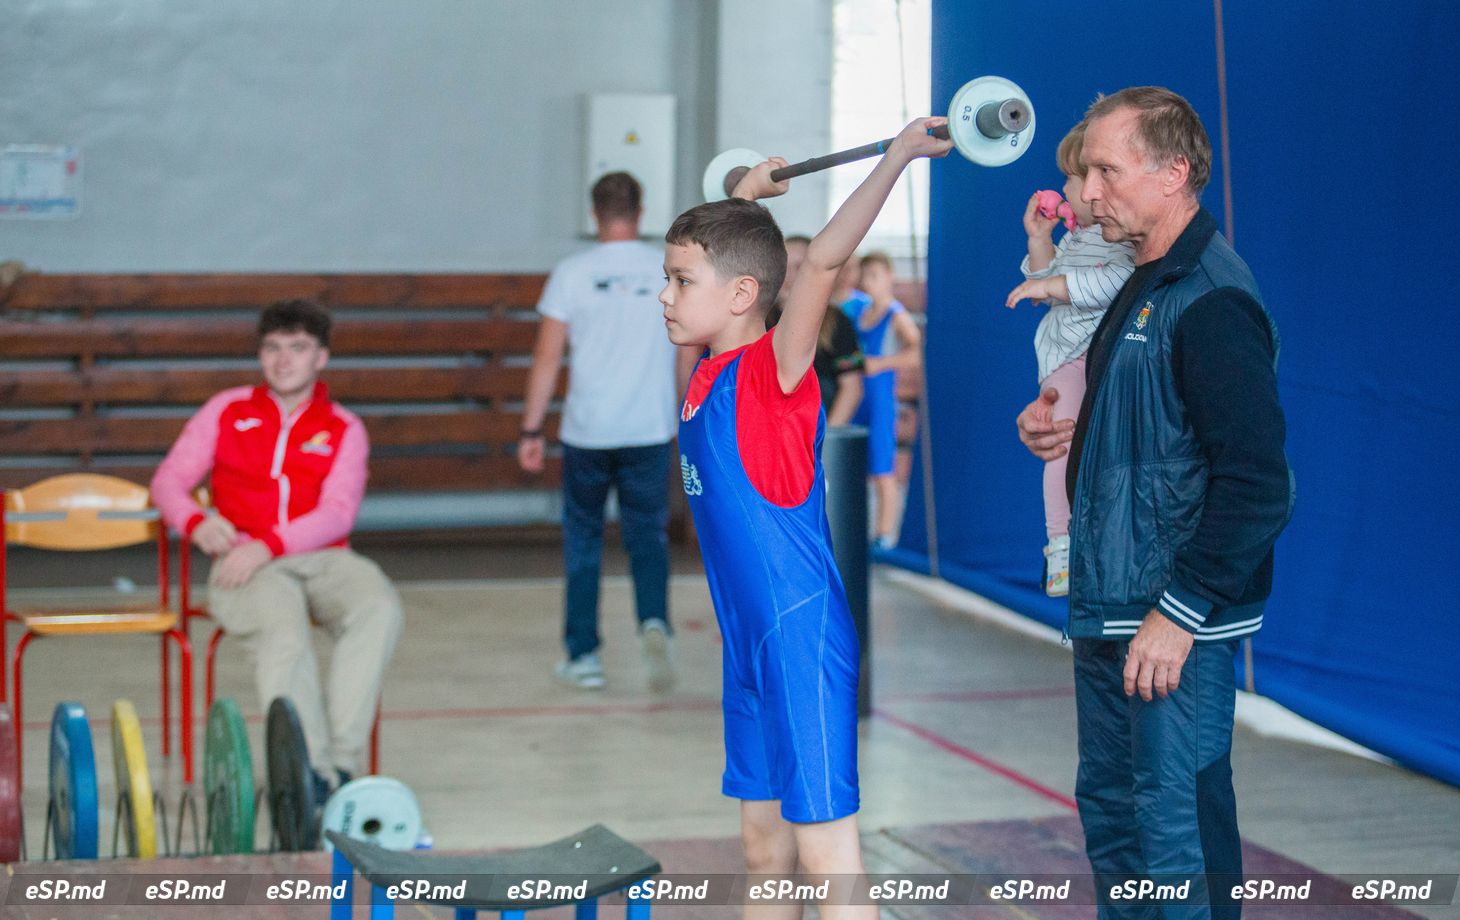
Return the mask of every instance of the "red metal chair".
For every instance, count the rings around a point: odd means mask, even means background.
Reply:
[[[170,641],[179,648],[179,738],[186,784],[193,780],[192,709],[192,651],[179,612],[169,604],[169,539],[145,487],[116,477],[90,473],[74,473],[50,477],[25,488],[6,492],[0,506],[0,610],[0,658],[7,647],[6,627],[13,620],[25,629],[10,658],[14,687],[12,702],[18,750],[23,736],[23,660],[26,649],[36,638],[81,635],[148,634],[160,636],[161,652],[162,752],[171,755]],[[11,609],[6,594],[6,548],[9,544],[63,552],[111,550],[151,542],[157,544],[158,582],[156,599],[140,601],[120,597],[115,603],[80,604],[57,608]],[[0,674],[0,701],[7,697],[4,677]]]

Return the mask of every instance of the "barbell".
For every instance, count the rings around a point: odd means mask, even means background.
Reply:
[[[968,82],[955,93],[949,106],[947,126],[932,129],[930,133],[941,138],[951,138],[957,151],[976,165],[1001,166],[1013,162],[1027,150],[1035,132],[1034,108],[1028,97],[1018,85],[1002,77],[985,75]],[[706,201],[730,197],[735,186],[750,168],[767,158],[748,148],[734,148],[720,153],[708,164],[703,177],[703,190]],[[885,153],[893,138],[806,160],[773,170],[769,177],[777,182]]]

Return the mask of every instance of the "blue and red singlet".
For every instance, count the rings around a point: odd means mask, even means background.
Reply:
[[[699,362],[682,408],[679,438],[683,484],[698,532],[709,585],[723,639],[723,705],[726,766],[721,787],[725,795],[745,800],[779,800],[783,817],[798,824],[833,820],[858,811],[856,708],[860,649],[832,551],[820,454],[825,424],[816,377],[810,369],[792,394],[781,392],[770,332],[754,343]]]

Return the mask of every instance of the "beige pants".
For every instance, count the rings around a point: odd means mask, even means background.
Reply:
[[[242,641],[255,663],[258,698],[264,712],[275,697],[287,696],[297,708],[314,768],[333,782],[333,768],[360,775],[385,669],[393,653],[402,625],[401,603],[395,588],[375,563],[347,549],[328,549],[276,558],[259,569],[243,587],[226,591],[209,582],[210,615],[233,637]],[[321,692],[318,668],[311,641],[311,623],[321,627],[334,639],[327,693]]]

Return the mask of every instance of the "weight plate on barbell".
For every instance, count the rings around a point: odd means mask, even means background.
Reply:
[[[1002,77],[984,76],[965,83],[954,95],[948,111],[950,135],[959,153],[976,164],[993,167],[1006,165],[1021,157],[1031,144],[1035,134],[1036,122],[1034,108],[1028,97],[1018,85]],[[986,105],[999,105],[1011,99],[1021,101],[1027,112],[1028,124],[1019,131],[989,138],[978,126],[978,113]]]
[[[702,190],[706,201],[715,201],[727,198],[733,189],[724,188],[726,178],[733,169],[753,167],[765,161],[767,158],[748,148],[735,148],[724,151],[715,157],[706,168],[702,181]]]

